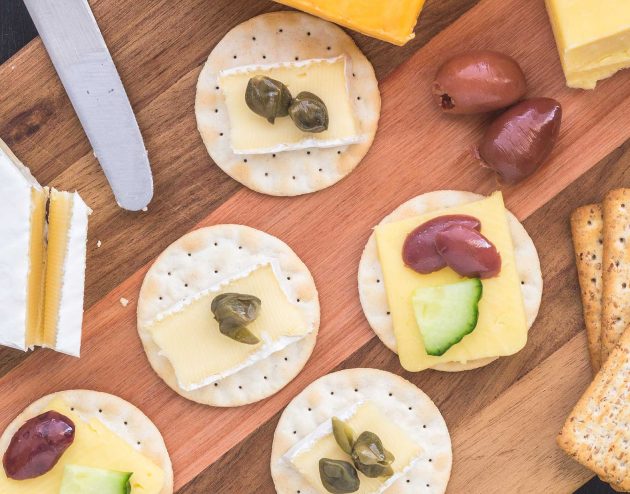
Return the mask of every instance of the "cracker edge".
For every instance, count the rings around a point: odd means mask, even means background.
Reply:
[[[603,248],[603,212],[600,204],[588,204],[580,207],[573,212],[570,220],[575,259],[581,295],[584,320],[592,369],[596,373],[601,367],[602,296]],[[583,258],[587,254],[594,254],[598,256],[600,269],[593,265],[592,260]],[[587,222],[599,221],[599,228],[589,229]],[[592,280],[596,280],[594,286]]]
[[[617,374],[622,366],[627,365],[630,360],[630,328],[625,331],[622,338],[602,367],[598,374],[581,397],[566,420],[564,425],[556,439],[558,446],[575,460],[593,472],[606,482],[612,482],[614,488],[630,492],[630,476],[619,485],[610,479],[606,470],[607,466],[615,464],[614,458],[611,454],[607,458],[608,462],[601,468],[597,465],[589,461],[589,457],[583,457],[578,450],[579,446],[586,445],[572,432],[571,424],[581,417],[593,418],[587,407],[592,395],[598,393],[602,388],[606,388],[607,381]]]

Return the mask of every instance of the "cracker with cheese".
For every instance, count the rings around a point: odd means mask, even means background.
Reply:
[[[195,106],[198,128],[210,155],[216,164],[237,181],[258,192],[280,196],[292,196],[314,192],[332,185],[348,175],[361,161],[371,146],[377,129],[381,103],[377,80],[372,66],[350,37],[339,27],[306,14],[294,12],[274,12],[253,18],[233,28],[213,50],[199,76]],[[272,100],[267,86],[255,86],[255,101],[277,110],[279,116],[268,119],[254,112],[247,97],[250,81],[262,78],[285,85],[292,99]],[[315,104],[312,99],[303,102],[299,97],[305,94],[314,95],[325,106],[326,122],[320,127],[295,123],[324,113],[313,109]],[[287,111],[286,104],[300,100],[300,105],[292,105]],[[275,107],[284,102],[282,113]],[[302,104],[308,113],[299,113]]]
[[[149,418],[133,405],[118,397],[104,393],[85,390],[72,390],[55,393],[44,397],[31,404],[8,426],[0,438],[0,451],[5,459],[4,469],[0,470],[0,491],[4,494],[34,494],[66,492],[125,492],[125,490],[109,490],[116,475],[125,472],[133,474],[128,478],[131,494],[173,494],[173,470],[167,449],[159,431]],[[58,429],[61,418],[68,419],[74,424],[73,440],[50,470],[33,478],[18,480],[8,477],[6,470],[18,468],[7,459],[7,452],[15,435],[21,431],[26,424],[41,418],[46,434],[54,435]],[[75,486],[75,490],[64,491],[61,487],[74,482],[86,482],[91,477],[90,485]],[[23,467],[20,472],[42,468],[41,461],[29,467]],[[57,412],[53,420],[46,420],[42,415],[48,412]],[[47,437],[48,444],[54,443],[59,438]],[[81,475],[72,479],[72,472],[78,470]],[[28,447],[28,442],[22,444],[22,450]],[[86,471],[92,474],[86,476]]]
[[[525,328],[530,328],[537,316],[541,301],[543,283],[539,259],[535,245],[523,227],[513,214],[504,208],[501,200],[497,206],[488,204],[484,211],[492,211],[499,208],[506,219],[510,237],[505,239],[507,256],[502,255],[504,262],[512,257],[514,261],[510,269],[514,280],[509,281],[511,285],[518,284],[518,293],[512,293],[516,311],[524,311]],[[376,233],[373,233],[368,240],[359,265],[358,282],[361,304],[369,324],[384,344],[394,352],[399,352],[394,327],[394,314],[386,290],[386,280],[379,254]],[[485,200],[484,196],[468,192],[446,190],[426,193],[407,201],[382,220],[379,226],[384,226],[406,221],[419,224],[427,218],[448,214],[464,213],[479,217],[483,227],[484,220],[482,210],[467,209],[473,204]],[[451,360],[435,362],[435,357],[429,357],[429,363],[423,364],[423,369],[427,366],[439,371],[464,371],[484,366],[494,361],[499,354],[474,358],[474,347],[467,358],[458,357]],[[396,246],[392,255],[400,258],[402,249]],[[415,273],[403,266],[400,259],[401,270],[408,270],[412,277]],[[433,274],[442,276],[448,268]],[[475,332],[465,338],[464,341],[473,339]],[[404,298],[400,306],[411,302]],[[417,331],[413,322],[412,332]],[[483,298],[480,307],[481,312],[484,303]],[[448,357],[451,352],[447,352],[444,357]],[[488,280],[493,283],[499,280]],[[517,337],[522,340],[523,335]]]
[[[216,225],[191,232],[178,240],[164,251],[149,270],[142,285],[138,303],[138,331],[151,365],[159,376],[175,391],[186,398],[204,404],[216,406],[237,406],[261,400],[280,390],[300,372],[313,351],[320,322],[319,300],[314,281],[308,269],[290,247],[275,237],[249,227],[238,225]],[[243,323],[232,324],[237,317],[255,315]]]
[[[290,402],[282,414],[274,435],[271,460],[271,473],[278,494],[326,494],[330,492],[323,484],[320,461],[324,459],[346,463],[349,470],[356,468],[355,491],[360,494],[374,494],[384,492],[409,493],[426,492],[432,494],[444,493],[450,477],[452,461],[451,441],[445,421],[432,400],[413,384],[396,375],[376,369],[359,368],[339,371],[325,376],[312,383]],[[390,453],[391,471],[381,476],[369,477],[355,459],[361,461],[361,456],[357,455],[366,431],[377,435],[385,449]],[[354,434],[347,452],[341,449],[333,434],[332,422],[333,416],[348,425]]]

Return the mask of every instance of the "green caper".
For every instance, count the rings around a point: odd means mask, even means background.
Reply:
[[[289,113],[289,109],[292,99],[289,89],[281,82],[265,76],[255,76],[249,80],[246,90],[245,97],[246,104],[254,113],[267,119],[269,123],[274,124],[276,117],[286,117]]]
[[[245,326],[254,321],[258,315],[261,305],[261,300],[254,296],[234,293],[225,293],[214,298],[211,304],[211,310],[214,315],[215,320],[219,323],[219,329],[222,334],[232,339],[245,344],[254,345],[261,341]]]
[[[342,450],[346,453],[350,455],[352,453],[352,449],[354,441],[354,433],[352,429],[348,424],[341,420],[336,417],[332,417],[332,426],[333,434],[337,443]]]
[[[360,482],[357,471],[349,462],[338,460],[334,460],[326,458],[319,459],[319,466],[320,478],[327,491],[333,494],[346,494],[356,492],[360,486]]]
[[[312,133],[320,133],[326,131],[329,125],[329,117],[327,108],[324,102],[317,96],[309,92],[300,92],[293,100],[289,108],[289,114],[296,126],[302,131]]]
[[[367,477],[371,478],[386,477],[391,477],[394,473],[393,468],[389,465],[383,465],[379,464],[371,465],[366,465],[359,463],[355,463],[356,468]]]
[[[366,465],[387,464],[387,458],[386,451],[379,437],[372,432],[366,431],[361,434],[353,445],[352,456],[355,461]]]

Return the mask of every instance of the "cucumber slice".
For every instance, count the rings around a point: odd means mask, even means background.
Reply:
[[[59,494],[130,494],[131,490],[130,479],[133,473],[86,467],[77,465],[67,465],[64,470],[64,474]]]
[[[433,287],[419,288],[415,290],[412,296],[412,302],[416,320],[422,336],[427,354],[434,356],[441,356],[454,345],[461,341],[464,337],[475,329],[478,319],[478,306],[483,291],[481,279],[473,278],[452,284]]]

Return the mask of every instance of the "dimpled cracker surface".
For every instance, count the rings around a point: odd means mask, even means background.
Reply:
[[[396,353],[396,340],[389,310],[381,266],[379,262],[375,234],[372,233],[363,252],[360,262],[358,274],[358,284],[361,303],[365,315],[370,325],[380,339],[390,349]],[[535,245],[522,225],[513,214],[507,211],[508,220],[515,251],[516,265],[521,282],[521,287],[528,324],[530,329],[537,317],[542,297],[543,283],[540,263]],[[441,190],[420,195],[404,203],[383,219],[380,224],[389,223],[438,210],[449,208],[481,200],[484,196],[470,192],[446,190]],[[493,362],[496,358],[488,358],[464,363],[454,362],[438,365],[433,369],[441,371],[452,372],[469,370],[481,367]]]
[[[339,27],[306,14],[294,12],[278,12],[260,15],[233,28],[212,51],[199,77],[195,106],[198,128],[209,153],[217,165],[233,178],[249,188],[265,194],[280,196],[293,196],[314,192],[334,184],[349,174],[365,156],[373,141],[378,125],[381,103],[377,80],[371,64],[348,35]],[[259,155],[235,155],[230,146],[230,127],[226,105],[218,83],[220,70],[255,64],[270,64],[300,60],[330,58],[345,55],[349,66],[348,90],[361,134],[366,137],[365,141],[354,145],[324,149],[320,148]]]
[[[602,205],[603,209],[604,235],[603,258],[603,280],[601,336],[602,340],[602,363],[606,359],[625,330],[630,324],[630,249],[628,245],[630,241],[630,189],[618,189],[609,192],[605,197]]]
[[[409,436],[421,446],[422,452],[408,471],[386,490],[387,494],[416,494],[420,492],[430,494],[444,493],[450,477],[452,461],[451,440],[446,424],[440,412],[431,399],[414,385],[401,377],[381,370],[361,368],[339,371],[325,376],[312,383],[290,402],[282,414],[274,435],[271,460],[271,470],[277,494],[312,494],[316,492],[283,456],[295,445],[311,433],[322,423],[364,401],[371,401],[398,426],[408,432]]]
[[[160,255],[148,272],[142,286],[138,303],[138,331],[146,353],[155,372],[175,391],[186,398],[204,404],[223,407],[238,406],[261,400],[277,392],[292,380],[301,370],[311,355],[316,341],[320,318],[319,300],[314,281],[308,269],[294,252],[282,241],[268,234],[246,226],[238,225],[216,225],[191,232],[177,240]],[[314,331],[303,339],[242,370],[213,384],[187,393],[179,388],[173,368],[167,359],[159,354],[159,348],[152,339],[147,328],[156,317],[178,304],[223,281],[237,276],[252,266],[270,260],[276,261],[281,274],[280,284],[291,300],[296,301],[304,319]]]
[[[582,301],[584,318],[587,336],[590,357],[593,370],[597,372],[601,366],[601,325],[602,303],[602,269],[603,247],[603,224],[602,209],[599,204],[592,204],[583,206],[574,211],[571,217],[571,229]]]
[[[18,416],[13,420],[0,437],[0,451],[3,456],[12,438],[19,428],[28,420],[48,410],[47,406],[59,397],[67,406],[73,407],[84,420],[98,419],[102,423],[110,430],[126,441],[129,445],[159,466],[164,472],[164,485],[159,494],[173,494],[173,471],[170,458],[160,431],[144,413],[133,405],[118,397],[110,394],[86,390],[69,390],[55,393],[45,396],[31,404]]]
[[[630,405],[630,330],[626,330],[620,341],[568,418],[558,438],[558,443],[564,451],[622,492],[630,492]]]

